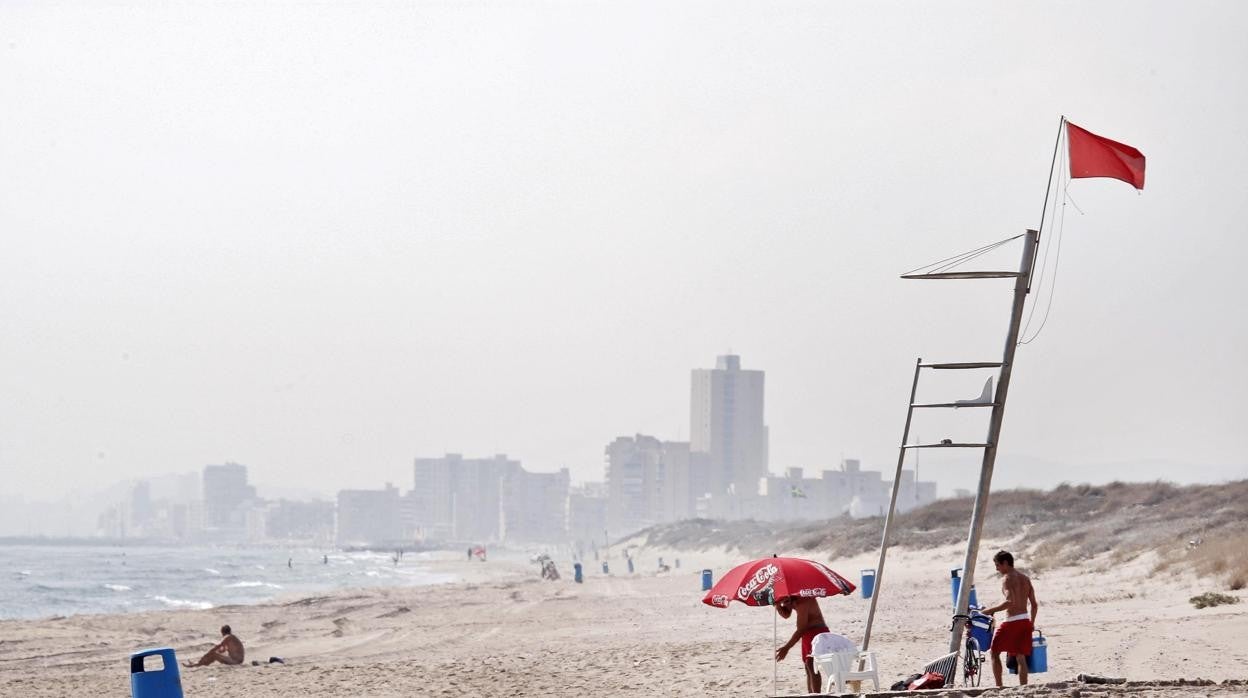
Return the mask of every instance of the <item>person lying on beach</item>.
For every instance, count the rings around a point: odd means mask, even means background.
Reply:
[[[215,662],[227,665],[241,665],[244,660],[244,648],[242,643],[237,637],[233,635],[229,624],[222,626],[220,630],[223,637],[222,641],[209,650],[198,662],[187,662],[183,665],[187,667],[206,666]]]
[[[1002,668],[1000,656],[1003,652],[1016,659],[1020,685],[1026,685],[1028,681],[1027,657],[1032,653],[1032,633],[1039,606],[1030,578],[1014,569],[1014,559],[1011,553],[1000,550],[993,559],[997,572],[1003,575],[1002,592],[1006,599],[1002,603],[983,609],[983,613],[990,615],[1002,610],[1007,610],[1007,618],[996,630],[991,641],[991,659],[997,687],[1002,687]]]
[[[790,639],[775,652],[776,661],[783,661],[792,647],[801,641],[801,656],[806,672],[808,693],[820,693],[822,678],[815,670],[812,651],[812,641],[818,635],[829,632],[816,599],[812,597],[787,597],[776,601],[776,612],[786,620],[796,611],[796,629]]]

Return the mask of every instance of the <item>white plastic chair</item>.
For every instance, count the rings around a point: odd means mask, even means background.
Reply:
[[[877,693],[879,689],[878,669],[874,652],[859,652],[852,642],[845,642],[838,636],[834,638],[824,636],[832,634],[823,634],[815,638],[812,644],[812,657],[816,670],[825,678],[827,693],[835,684],[835,693],[840,694],[846,693],[846,683],[850,681],[859,681],[870,679]],[[826,652],[825,647],[833,649]]]

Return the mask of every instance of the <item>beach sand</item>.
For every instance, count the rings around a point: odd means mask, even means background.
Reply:
[[[446,560],[431,563],[436,571],[454,573],[465,581],[431,587],[358,591],[199,611],[169,611],[0,622],[0,696],[129,696],[128,653],[144,647],[172,646],[183,661],[197,657],[217,640],[217,627],[228,622],[247,647],[248,660],[283,656],[285,665],[181,669],[186,696],[766,695],[773,695],[773,611],[734,604],[727,610],[702,605],[699,571],[706,566],[722,574],[739,555],[643,550],[636,555],[638,575],[618,574],[625,561],[613,558],[614,576],[602,576],[597,563],[587,563],[585,584],[574,584],[569,564],[561,563],[562,581],[540,581],[535,565],[517,560],[480,563]],[[1195,610],[1187,598],[1221,586],[1181,571],[1152,574],[1153,560],[1147,555],[1121,566],[1097,559],[1081,567],[1050,570],[1034,579],[1041,606],[1038,626],[1049,640],[1049,673],[1033,676],[1033,683],[1068,681],[1082,672],[1144,681],[1248,678],[1248,603]],[[872,646],[878,654],[883,689],[947,650],[950,609],[948,570],[961,560],[956,546],[935,550],[891,551]],[[1248,695],[1245,685],[1084,687],[1032,687],[1020,693],[1092,698],[1126,695]],[[820,603],[831,628],[860,642],[869,601],[857,596],[825,599]],[[777,667],[779,694],[804,694],[804,674],[794,655]],[[874,566],[875,554],[827,562],[855,581],[860,569]],[[982,572],[977,595],[988,604],[998,599],[994,577]],[[682,569],[656,573],[658,556],[682,559]],[[775,629],[782,642],[794,629],[781,620]],[[986,556],[979,569],[992,570]]]

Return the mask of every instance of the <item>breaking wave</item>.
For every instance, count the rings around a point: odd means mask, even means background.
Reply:
[[[274,583],[259,581],[242,581],[226,585],[226,588],[257,588],[262,587],[274,589],[284,589],[282,585]]]
[[[174,599],[161,595],[151,597],[151,598],[173,608],[184,608],[200,610],[207,610],[213,608],[213,604],[206,601],[201,601]]]

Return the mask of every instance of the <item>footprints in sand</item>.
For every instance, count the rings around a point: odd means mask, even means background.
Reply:
[[[371,608],[378,604],[363,604],[365,605],[344,606],[334,609],[322,614],[312,616],[312,619],[318,620],[335,616],[346,616],[359,611]]]
[[[399,616],[411,612],[411,609],[405,606],[401,606],[393,610],[376,616],[378,618],[390,618]]]
[[[289,607],[301,607],[318,606],[332,599],[328,596],[314,596],[300,599],[286,603],[284,606]]]
[[[329,633],[334,637],[342,637],[352,630],[354,624],[348,618],[342,617],[338,617],[333,622],[335,629]]]

